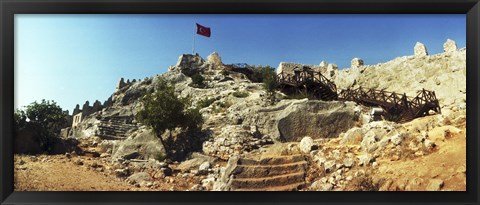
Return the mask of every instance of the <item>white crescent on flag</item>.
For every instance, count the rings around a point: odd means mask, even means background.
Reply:
[[[208,27],[203,26],[197,23],[196,26],[197,24],[197,34],[202,35],[208,37],[210,37],[211,33],[210,28]]]

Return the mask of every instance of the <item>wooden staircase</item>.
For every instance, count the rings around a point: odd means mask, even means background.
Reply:
[[[376,90],[372,89],[364,90],[361,87],[357,89],[350,89],[342,90],[339,95],[339,100],[345,100],[352,101],[369,106],[380,106],[391,116],[395,116],[390,120],[402,123],[407,122],[419,117],[427,116],[431,110],[437,113],[441,113],[438,99],[437,99],[434,91],[430,91],[423,89],[419,91],[416,97],[410,97],[405,94],[399,94],[394,92],[390,92],[382,90]]]
[[[283,92],[287,94],[303,94],[308,95],[317,99],[326,100],[326,101],[337,100],[338,96],[337,92],[336,85],[319,72],[313,70],[307,66],[303,66],[302,70],[296,71],[293,73],[284,73],[284,72],[277,74],[277,88]]]

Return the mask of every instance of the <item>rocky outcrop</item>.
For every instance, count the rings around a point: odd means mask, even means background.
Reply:
[[[418,90],[422,88],[434,91],[439,102],[443,112],[445,107],[465,107],[466,93],[466,49],[458,49],[454,51],[432,55],[421,58],[410,56],[399,57],[384,63],[373,65],[365,65],[360,68],[352,68],[339,70],[333,79],[339,90],[350,88],[356,88],[360,87],[364,88],[391,91],[399,93],[404,93],[408,96],[416,96]]]
[[[351,67],[353,68],[357,68],[364,65],[364,61],[362,59],[358,58],[353,58],[351,61]]]
[[[328,64],[327,66],[326,75],[329,79],[330,78],[336,75],[338,71],[338,66],[335,64]]]
[[[176,65],[174,70],[178,69],[179,70],[184,74],[188,76],[191,76],[206,68],[205,60],[202,58],[197,54],[194,55],[190,54],[184,54],[179,57],[179,58]]]
[[[219,134],[211,138],[207,141],[203,143],[203,147],[202,149],[206,154],[218,157],[225,160],[229,159],[231,155],[245,153],[268,145],[273,144],[273,140],[267,135],[259,135],[254,131],[249,131],[244,129],[243,126],[235,125],[228,125],[221,128],[221,130]]]
[[[214,66],[214,68],[219,69],[223,69],[223,65],[220,55],[216,52],[214,52],[208,56],[207,59],[207,63],[208,63]]]
[[[376,121],[364,125],[360,128],[356,127],[349,130],[344,133],[340,134],[341,143],[345,145],[360,144],[363,150],[369,152],[373,152],[380,147],[384,147],[388,144],[393,140],[397,144],[401,143],[403,138],[399,138],[398,135],[401,128],[398,124],[388,121]]]

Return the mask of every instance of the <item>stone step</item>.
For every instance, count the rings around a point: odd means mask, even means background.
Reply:
[[[235,189],[232,191],[295,191],[305,186],[305,183],[303,182],[298,182],[300,183],[287,184],[289,185],[276,186],[261,188],[245,188]]]
[[[97,127],[100,129],[113,130],[129,130],[134,128],[119,126],[114,126],[116,127],[110,126],[101,125]]]
[[[97,133],[103,134],[107,134],[108,136],[108,134],[113,135],[124,135],[127,133],[125,132],[117,132],[107,131],[103,131],[99,130]]]
[[[125,137],[125,133],[112,133],[101,132],[97,133],[98,135],[111,136],[116,136]]]
[[[125,132],[129,130],[131,129],[126,129],[120,128],[122,129],[116,128],[102,127],[98,127],[98,130],[102,130],[116,132]]]
[[[105,140],[119,140],[127,138],[125,137],[127,136],[123,136],[109,135],[99,134],[98,137]]]
[[[136,125],[131,124],[117,123],[119,124],[113,123],[100,123],[101,126],[116,127],[136,127]]]
[[[298,162],[285,164],[273,165],[241,165],[237,166],[234,172],[239,174],[235,175],[236,179],[245,178],[269,177],[273,176],[282,175],[290,173],[305,172],[307,164],[307,161],[300,161]]]
[[[232,179],[231,184],[232,188],[235,189],[260,189],[270,187],[283,186],[296,183],[303,183],[304,181],[305,176],[305,172],[295,172],[295,173],[273,176],[269,177],[255,178],[236,178]]]
[[[305,157],[301,155],[289,155],[287,156],[282,156],[278,157],[266,158],[260,160],[248,159],[240,159],[238,163],[240,165],[270,165],[287,164],[294,163],[300,161],[304,161],[305,159]]]

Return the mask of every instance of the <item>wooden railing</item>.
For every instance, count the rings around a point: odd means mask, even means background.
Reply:
[[[440,107],[434,91],[431,91],[423,89],[419,91],[416,97],[410,97],[405,94],[400,94],[383,90],[379,90],[371,89],[365,90],[360,87],[356,89],[348,89],[340,91],[339,96],[339,100],[345,100],[354,101],[361,104],[374,105],[381,107],[393,116],[399,116],[393,120],[402,122],[426,115],[425,112],[432,110],[438,113],[441,113]]]
[[[336,93],[337,92],[336,85],[323,75],[319,72],[315,71],[300,71],[293,74],[291,73],[286,73],[282,72],[278,74],[277,75],[277,83],[278,85],[285,84],[290,85],[295,87],[299,87],[308,83],[318,83],[322,86],[326,87],[334,93]]]

